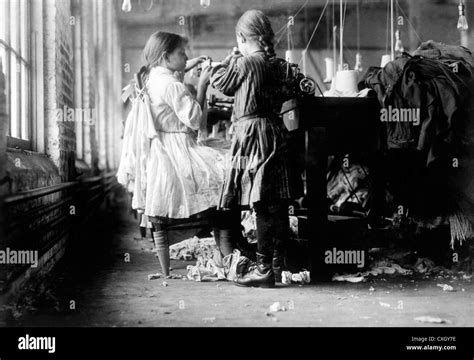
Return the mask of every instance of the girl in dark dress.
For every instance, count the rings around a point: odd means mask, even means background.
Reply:
[[[236,281],[238,285],[247,286],[274,287],[275,283],[275,272],[278,281],[281,274],[284,244],[289,235],[288,201],[299,196],[289,173],[289,161],[285,138],[285,130],[279,114],[283,100],[281,93],[283,74],[275,55],[273,44],[274,34],[269,20],[260,10],[249,10],[241,17],[236,27],[236,34],[240,52],[243,56],[230,56],[219,66],[213,69],[211,77],[211,86],[228,96],[234,96],[233,133],[230,162],[228,165],[220,200],[220,208],[233,210],[251,207],[255,209],[257,222],[257,262]]]

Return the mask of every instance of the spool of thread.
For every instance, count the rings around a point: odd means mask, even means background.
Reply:
[[[287,50],[285,53],[285,60],[290,63],[294,64],[297,63],[297,55],[295,50]]]
[[[386,66],[391,60],[391,56],[390,54],[386,54],[382,56],[381,62],[381,66],[382,68]]]
[[[358,93],[357,81],[358,83],[358,72],[355,70],[343,70],[337,72],[336,77],[336,90],[340,92],[347,93]]]
[[[326,77],[324,80],[325,83],[328,83],[332,81],[334,76],[334,60],[331,58],[325,58],[326,72]]]
[[[124,0],[122,6],[122,11],[126,12],[128,12],[126,13],[131,12],[132,8],[131,4],[131,0]]]

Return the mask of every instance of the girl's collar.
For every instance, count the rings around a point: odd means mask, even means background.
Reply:
[[[175,73],[167,68],[161,66],[157,66],[153,68],[152,67],[151,72],[155,72],[159,74],[165,74],[172,75]]]

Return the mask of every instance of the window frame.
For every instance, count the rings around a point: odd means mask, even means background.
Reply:
[[[33,127],[34,123],[33,114],[35,113],[33,106],[35,82],[33,68],[34,51],[32,38],[33,18],[33,0],[1,0],[5,9],[5,39],[0,39],[0,45],[5,55],[5,62],[4,66],[5,72],[7,104],[6,105],[8,122],[7,145],[8,148],[17,148],[25,150],[33,150],[34,138],[34,134]],[[11,14],[12,4],[16,7],[15,11],[21,15],[24,10],[26,13],[26,21],[18,21],[16,25],[17,29],[16,50],[12,41],[12,27]],[[12,79],[15,74],[18,85],[17,94],[17,100],[15,104],[18,115],[18,121],[14,125],[12,122]],[[20,67],[20,71],[12,71],[12,59]],[[16,132],[20,136],[12,136],[12,126],[15,125]],[[22,104],[24,100],[27,104]]]

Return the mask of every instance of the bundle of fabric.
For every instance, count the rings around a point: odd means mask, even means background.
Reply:
[[[179,260],[191,261],[200,257],[206,260],[215,258],[219,252],[219,250],[215,242],[214,238],[205,238],[201,239],[195,236],[195,237],[180,242],[176,244],[170,246],[170,259]]]
[[[223,258],[215,242],[214,238],[202,238],[194,237],[194,238],[182,241],[174,245],[170,246],[170,259],[190,261],[196,259],[195,265],[187,265],[187,279],[200,282],[226,280],[233,281],[238,273],[242,273],[249,264],[250,260],[241,254],[237,249],[232,253]]]
[[[470,50],[460,46],[451,46],[430,41],[421,45],[412,56],[406,53],[388,64],[383,68],[373,68],[369,71],[364,84],[375,91],[382,107],[381,120],[385,122],[387,137],[387,148],[391,157],[394,177],[388,180],[403,193],[399,202],[411,210],[412,216],[419,219],[437,218],[440,214],[449,219],[452,226],[452,243],[471,237],[474,218],[474,201],[473,196],[474,184],[471,179],[473,174],[474,106],[472,99],[474,92],[474,60]]]
[[[187,267],[187,278],[198,282],[223,280],[234,281],[238,275],[244,273],[246,268],[250,265],[250,259],[244,256],[242,256],[239,250],[234,250],[234,252],[222,258],[219,251],[213,258],[206,258],[204,255],[199,257],[196,265]]]
[[[368,175],[369,171],[366,166],[356,163],[352,163],[346,167],[342,166],[338,160],[334,160],[331,165],[327,175],[327,189],[328,197],[331,201],[330,210],[336,213],[342,212],[348,203],[354,204],[359,211],[366,211],[367,209],[369,197],[369,182]]]
[[[472,76],[472,71],[474,67],[474,60],[469,49],[463,46],[451,45],[441,43],[430,40],[421,44],[413,53],[414,56],[419,56],[440,61],[449,66],[454,66],[460,62],[463,64],[463,68],[469,72],[468,77]]]
[[[443,272],[448,274],[449,270],[440,266],[436,266],[432,260],[428,258],[416,258],[415,263],[405,263],[401,265],[393,259],[385,258],[386,259],[375,260],[371,262],[368,270],[351,274],[335,274],[332,279],[332,281],[343,281],[356,283],[365,281],[371,278],[388,275],[399,276],[408,276],[424,274],[428,275],[436,275]]]

